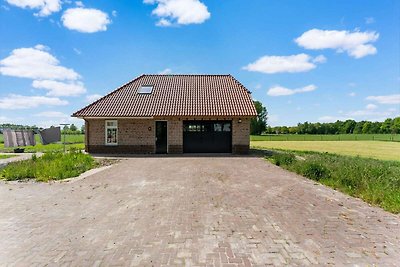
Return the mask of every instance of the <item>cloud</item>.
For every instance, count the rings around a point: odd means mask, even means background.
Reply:
[[[48,48],[42,45],[38,45],[32,48],[22,48],[14,49],[10,55],[0,61],[0,74],[10,76],[23,78],[40,79],[70,80],[75,80],[79,78],[79,74],[72,69],[60,66],[59,62],[54,56],[47,52]]]
[[[206,20],[210,18],[210,14],[206,5],[198,0],[144,0],[143,2],[146,4],[156,4],[157,6],[152,12],[152,14],[160,18],[156,25],[159,26],[170,26],[176,24],[184,25],[193,24],[201,24]]]
[[[367,24],[371,24],[375,23],[375,18],[373,17],[369,17],[365,18],[365,23]]]
[[[86,97],[86,101],[89,103],[91,103],[101,98],[102,96],[103,98],[103,95],[97,94],[93,94],[91,95],[87,95]]]
[[[77,96],[82,94],[86,92],[86,88],[84,87],[83,83],[78,81],[62,82],[50,80],[34,80],[32,84],[33,88],[37,88],[49,90],[47,94],[49,96]]]
[[[286,88],[281,86],[275,86],[269,89],[267,93],[270,96],[286,96],[295,94],[300,93],[310,92],[315,90],[318,88],[314,85],[313,84],[299,88],[293,89]]]
[[[39,117],[54,118],[66,118],[71,117],[66,114],[58,111],[48,111],[44,112],[37,113],[33,116]]]
[[[118,13],[116,10],[113,10],[111,14],[112,14],[113,17],[117,17]]]
[[[382,104],[400,104],[400,94],[393,94],[393,95],[375,96],[369,96],[365,99],[367,100],[376,102]]]
[[[107,25],[111,23],[108,14],[102,11],[97,9],[78,7],[72,8],[66,10],[63,14],[61,19],[65,27],[71,30],[75,30],[79,32],[86,33],[92,33],[102,31],[107,31]]]
[[[315,58],[303,53],[295,55],[287,56],[264,56],[242,68],[249,71],[265,73],[270,74],[277,73],[290,72],[288,73],[303,72],[309,71],[317,67],[314,63],[320,63],[326,59],[322,56],[318,56]]]
[[[168,74],[172,74],[173,73],[171,69],[169,68],[167,68],[163,70],[157,73],[160,74],[165,74],[163,75]]]
[[[20,95],[12,94],[6,97],[0,98],[0,109],[7,109],[11,110],[20,109],[24,109],[35,108],[41,106],[61,106],[66,105],[69,103],[67,101],[59,99],[59,98],[52,97],[38,96],[26,96]]]
[[[366,106],[366,110],[374,110],[378,108],[378,106],[373,104],[369,104]]]
[[[354,92],[350,92],[348,95],[352,97],[356,96],[356,93]]]
[[[379,38],[379,34],[375,32],[361,32],[357,30],[352,32],[343,30],[344,31],[331,30],[327,30],[313,29],[303,33],[300,37],[294,40],[298,45],[307,49],[317,50],[324,49],[333,49],[339,52],[347,52],[349,56],[356,58],[361,58],[368,55],[372,55],[377,53],[377,49],[370,43],[375,42]]]
[[[336,122],[337,120],[344,121],[348,119],[352,119],[352,118],[340,116],[323,116],[319,118],[318,121],[323,122]]]
[[[10,4],[21,8],[38,9],[39,9],[39,12],[34,14],[36,16],[43,17],[48,16],[53,13],[61,10],[61,0],[6,0],[6,2]]]

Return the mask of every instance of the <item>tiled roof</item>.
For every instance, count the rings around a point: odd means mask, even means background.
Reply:
[[[165,116],[254,116],[257,114],[249,91],[231,75],[142,75],[137,78],[123,85],[112,92],[73,114],[74,117],[142,117]],[[153,85],[153,90],[151,94],[139,94],[138,89],[143,85]]]

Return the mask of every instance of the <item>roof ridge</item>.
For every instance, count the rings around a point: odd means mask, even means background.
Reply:
[[[143,74],[143,76],[231,76],[231,74]]]

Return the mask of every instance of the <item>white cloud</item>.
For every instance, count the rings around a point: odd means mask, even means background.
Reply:
[[[163,70],[157,73],[160,74],[165,74],[163,75],[168,74],[172,74],[173,73],[171,69],[169,68],[167,68]]]
[[[71,30],[74,30],[85,33],[92,33],[102,31],[107,31],[107,25],[111,23],[108,14],[100,10],[96,9],[88,8],[77,7],[75,8],[71,8],[66,10],[63,14],[61,19],[65,27]]]
[[[300,93],[310,92],[315,90],[318,88],[314,85],[313,84],[299,88],[293,89],[286,88],[281,86],[275,86],[269,89],[267,93],[270,96],[286,96],[295,94]]]
[[[13,5],[21,8],[38,9],[39,9],[39,13],[35,13],[35,16],[43,17],[48,16],[53,13],[58,11],[61,10],[61,0],[5,0],[11,5]]]
[[[354,92],[350,92],[348,95],[352,97],[356,96],[356,93]]]
[[[112,14],[113,17],[117,17],[118,13],[116,10],[113,10],[111,14]]]
[[[152,14],[160,18],[156,25],[159,26],[170,26],[174,24],[188,25],[189,24],[201,24],[206,20],[210,18],[210,14],[205,4],[198,0],[144,0],[143,2],[146,4],[157,4],[157,6],[152,12]]]
[[[374,104],[369,104],[367,105],[366,106],[366,110],[374,110],[378,108],[378,106]]]
[[[400,104],[400,94],[393,94],[393,95],[375,96],[369,96],[365,99],[372,101],[374,101],[381,104]]]
[[[0,109],[7,109],[11,110],[20,109],[24,109],[35,108],[41,106],[58,106],[67,105],[68,103],[67,101],[59,99],[59,98],[52,97],[38,96],[26,96],[20,95],[12,94],[6,97],[0,98]]]
[[[103,97],[102,95],[98,94],[93,94],[91,95],[87,95],[86,97],[86,101],[89,103],[91,103],[101,98],[102,97]]]
[[[367,24],[371,24],[375,23],[375,18],[373,17],[369,17],[365,18],[365,23]]]
[[[44,112],[37,113],[33,116],[41,117],[52,118],[66,118],[71,117],[66,114],[58,111],[48,111]]]
[[[82,53],[82,51],[76,48],[73,48],[73,50],[77,55],[81,55]]]
[[[325,56],[321,55],[320,55],[316,57],[312,60],[312,62],[317,63],[325,63],[327,60]]]
[[[77,7],[84,7],[84,6],[83,2],[79,1],[76,1],[75,4]]]
[[[379,37],[379,34],[375,32],[361,32],[357,30],[352,32],[343,30],[344,31],[331,30],[327,30],[313,29],[303,33],[300,37],[294,40],[298,45],[307,49],[311,49],[315,50],[322,49],[334,49],[338,52],[347,52],[351,56],[355,58],[361,58],[365,56],[370,55],[376,54],[377,50],[371,43],[376,41]]]
[[[32,48],[22,48],[14,49],[10,55],[0,61],[0,74],[10,76],[23,78],[40,79],[72,80],[76,80],[81,76],[73,70],[59,65],[59,61],[54,56],[47,52],[48,48],[42,45],[38,45]]]
[[[336,122],[337,120],[344,121],[348,119],[352,119],[353,118],[338,116],[323,116],[319,118],[318,121],[323,122]]]
[[[86,90],[82,82],[77,81],[67,82],[62,82],[50,80],[34,80],[32,84],[33,88],[39,88],[48,90],[50,91],[46,94],[49,96],[77,96],[82,94],[86,92]]]
[[[302,54],[293,55],[289,56],[264,56],[242,68],[249,71],[261,72],[269,74],[287,72],[291,73],[300,72],[305,72],[313,69],[317,66],[313,63],[324,61],[325,57],[321,56],[314,58],[306,54],[302,53]]]

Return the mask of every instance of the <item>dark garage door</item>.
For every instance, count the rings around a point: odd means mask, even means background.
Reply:
[[[183,149],[184,153],[231,153],[232,141],[232,125],[231,121],[183,121]]]

